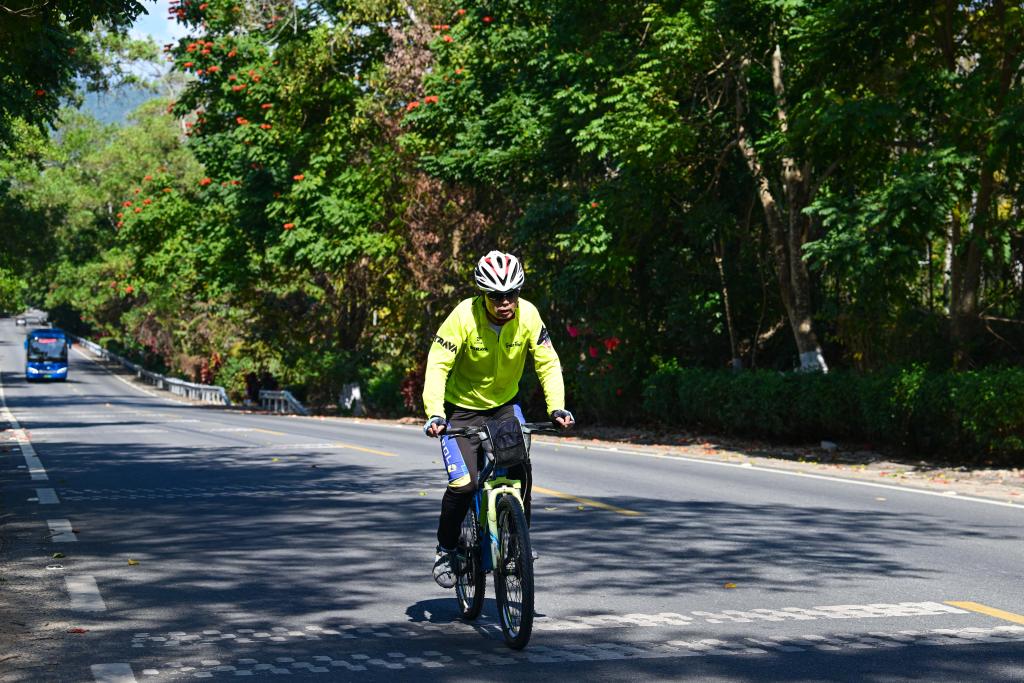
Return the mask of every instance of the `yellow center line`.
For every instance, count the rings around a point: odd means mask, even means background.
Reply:
[[[279,435],[283,436],[288,434],[283,432],[265,429],[259,428],[250,428],[250,431],[252,431],[274,435]]]
[[[1024,624],[1024,616],[984,605],[979,603],[968,601],[945,601],[945,604],[994,617],[1000,619],[1019,624]]]
[[[578,503],[615,512],[615,513],[627,516],[641,516],[642,512],[621,508],[610,504],[595,500],[577,496],[563,492],[534,485],[532,488],[533,492],[543,494],[574,501]]]
[[[397,457],[397,453],[388,452],[354,445],[341,442],[334,442],[334,445],[340,447],[389,457]]]

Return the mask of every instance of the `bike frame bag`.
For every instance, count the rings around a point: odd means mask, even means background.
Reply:
[[[486,428],[492,447],[496,468],[508,468],[519,464],[528,460],[528,449],[522,427],[518,420],[513,418],[504,420],[490,420],[486,422]]]

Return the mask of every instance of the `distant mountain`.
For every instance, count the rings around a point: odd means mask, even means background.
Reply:
[[[106,92],[85,94],[82,110],[103,123],[121,125],[125,124],[127,115],[142,104],[160,95],[149,90],[132,86],[127,86]]]

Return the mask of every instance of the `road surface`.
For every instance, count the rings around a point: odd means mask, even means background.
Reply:
[[[0,486],[9,541],[3,551],[6,593],[29,604],[1,652],[0,681],[146,681],[249,678],[322,681],[483,680],[898,681],[1024,680],[1024,508],[708,462],[586,449],[547,439],[534,445],[537,618],[533,640],[523,653],[503,646],[490,596],[477,624],[459,622],[453,593],[436,587],[430,576],[439,503],[445,481],[437,445],[413,426],[253,414],[184,404],[132,384],[74,350],[67,383],[26,384],[21,368],[23,329],[1,320],[0,352],[3,392]]]

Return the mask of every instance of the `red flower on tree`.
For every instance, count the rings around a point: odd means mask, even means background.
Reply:
[[[238,117],[236,117],[236,121],[238,125],[242,126],[250,124],[248,120],[241,116]]]
[[[434,104],[438,103],[438,96],[427,96],[423,99],[425,104],[429,104],[433,103]]]
[[[451,35],[447,35],[443,36],[443,41],[447,43],[452,43],[454,39],[453,39]]]
[[[144,205],[150,205],[152,202],[153,201],[149,198],[145,198],[143,202]]]
[[[290,230],[294,228],[294,223],[285,223],[282,227],[286,230]]]
[[[220,70],[219,66],[214,65],[212,66],[211,66],[207,69],[208,73],[214,73]]]
[[[209,185],[213,182],[211,178],[207,177],[205,177],[199,181],[199,185],[204,187]]]
[[[263,110],[269,109],[273,107],[273,104],[269,103],[264,103],[262,104],[261,105],[261,109],[265,109]]]
[[[269,130],[273,127],[272,126],[271,124],[263,123],[264,124],[260,124],[260,128],[264,130]]]
[[[413,101],[408,103],[406,107],[407,111],[412,111],[420,106],[420,102],[418,101]]]
[[[486,16],[482,17],[482,22],[486,24],[489,24],[493,22],[493,18],[490,16]]]
[[[570,324],[567,324],[566,327],[567,332],[571,338],[576,338],[579,333],[579,329]]]
[[[613,352],[621,343],[620,339],[614,336],[608,338],[603,340],[603,343],[606,349],[609,353]]]
[[[598,348],[594,346],[590,346],[588,351],[591,358],[598,358],[599,353],[599,349]]]
[[[127,208],[132,206],[132,202],[130,201],[124,201],[122,205]]]
[[[300,181],[304,180],[304,174],[298,174],[293,176],[293,180],[296,181]]]

